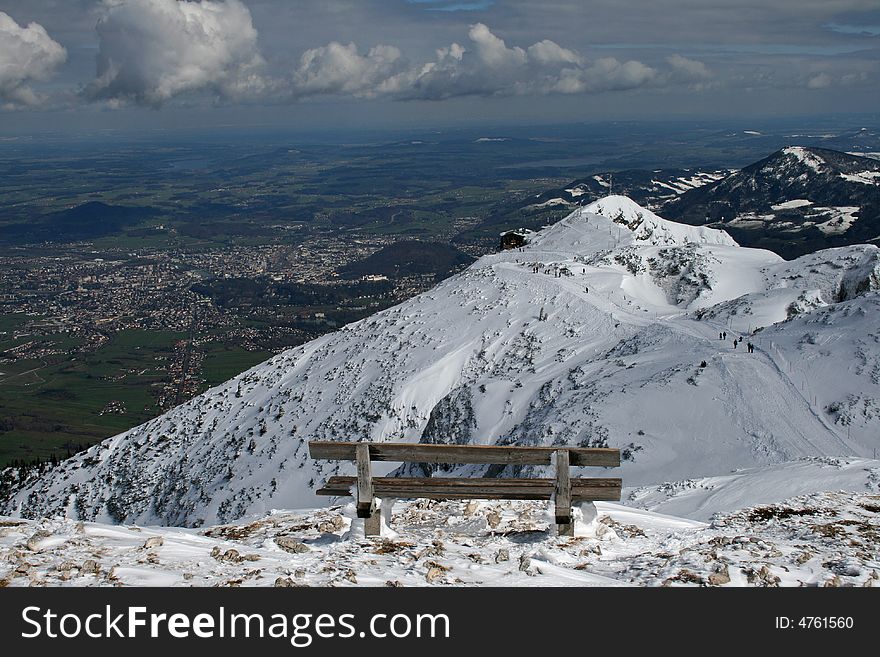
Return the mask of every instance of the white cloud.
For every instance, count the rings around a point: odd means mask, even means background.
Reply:
[[[66,61],[67,55],[66,50],[51,38],[41,24],[31,23],[26,27],[21,27],[6,13],[0,11],[0,105],[9,108],[34,105],[40,101],[40,96],[28,85],[32,81],[39,81],[48,79],[55,69]]]
[[[840,79],[840,84],[843,86],[851,86],[863,84],[869,81],[870,77],[866,71],[860,71],[862,72],[849,73],[842,75]]]
[[[839,71],[833,73],[825,71],[812,74],[807,80],[806,85],[808,89],[817,90],[826,89],[834,86],[849,87],[861,85],[869,83],[870,77],[866,71],[848,72],[846,73]]]
[[[219,97],[245,99],[250,96],[264,94],[271,83],[260,74],[264,61],[257,47],[257,32],[253,25],[249,10],[238,0],[105,0],[106,10],[97,25],[99,45],[97,78],[86,88],[86,95],[93,99],[107,99],[114,103],[131,102],[157,107],[177,96],[191,92],[209,92]]]
[[[820,73],[815,75],[813,75],[808,81],[806,86],[810,89],[823,89],[831,86],[833,79],[828,73]]]
[[[551,90],[563,93],[584,93],[631,89],[645,86],[654,82],[658,79],[658,71],[638,61],[632,60],[623,62],[611,57],[599,59],[587,66],[577,69],[566,69],[560,77],[559,84]]]
[[[324,46],[307,50],[301,57],[299,66],[293,74],[294,96],[303,96],[321,94],[346,94],[369,97],[382,92],[390,83],[390,79],[402,69],[401,51],[395,47],[378,45],[362,56],[353,42],[345,45],[335,42]]]
[[[436,100],[462,96],[490,96],[594,93],[704,80],[711,75],[702,63],[676,55],[668,59],[668,70],[661,71],[636,60],[624,61],[609,57],[591,60],[546,38],[527,47],[510,46],[481,22],[471,25],[464,45],[453,43],[437,50],[434,59],[421,65],[410,65],[397,47],[383,44],[362,52],[355,43],[333,42],[305,51],[288,74],[274,78],[266,77],[250,13],[240,0],[104,0],[106,10],[97,27],[99,40],[98,77],[84,90],[87,98],[117,103],[132,102],[157,107],[176,97],[202,92],[226,99],[292,101],[315,96]]]
[[[571,94],[635,88],[655,82],[658,78],[656,70],[636,61],[621,62],[613,58],[603,58],[590,63],[579,54],[550,40],[543,40],[526,48],[510,47],[485,25],[477,23],[469,31],[470,44],[463,46],[455,43],[439,52],[436,60],[405,76],[399,76],[394,87],[398,96],[404,98],[439,99],[467,95],[541,95],[553,93]]]
[[[711,73],[704,63],[699,61],[687,58],[677,54],[674,54],[666,59],[671,67],[673,76],[684,81],[695,82],[705,81],[713,77]]]
[[[290,79],[290,97],[297,98],[322,94],[350,95],[358,97],[387,97],[404,100],[411,99],[436,100],[469,95],[532,95],[590,93],[628,89],[659,83],[670,77],[638,61],[619,61],[612,57],[588,61],[578,53],[546,39],[525,48],[509,46],[481,22],[470,27],[467,45],[455,43],[437,50],[434,60],[418,66],[408,66],[397,47],[379,45],[362,54],[353,42],[346,45],[336,42],[304,52]],[[674,64],[695,70],[688,79],[698,74],[709,75],[701,63],[682,58]]]
[[[531,61],[540,64],[546,64],[565,63],[579,66],[583,64],[583,58],[575,52],[562,47],[550,40],[545,39],[530,46],[527,51]]]
[[[469,38],[473,43],[480,62],[488,68],[497,68],[522,66],[528,63],[529,59],[525,51],[520,47],[508,48],[503,40],[492,33],[487,26],[478,22],[469,29]]]

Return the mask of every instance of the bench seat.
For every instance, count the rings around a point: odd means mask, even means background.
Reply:
[[[526,500],[551,500],[557,480],[549,478],[463,478],[441,477],[372,477],[375,497],[382,497],[406,499],[423,498],[439,500],[456,499],[503,499]],[[620,501],[622,480],[618,478],[571,478],[571,502],[598,501]],[[357,476],[332,476],[315,494],[329,496],[356,496]]]

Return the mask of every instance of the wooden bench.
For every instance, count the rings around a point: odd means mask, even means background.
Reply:
[[[316,441],[310,441],[309,446],[311,458],[319,460],[349,460],[357,463],[357,476],[332,476],[315,494],[331,496],[356,497],[357,517],[365,519],[365,534],[369,536],[380,534],[381,520],[375,504],[375,498],[405,499],[424,498],[440,500],[469,499],[555,500],[555,519],[558,535],[573,535],[572,504],[597,501],[616,501],[620,499],[622,483],[621,478],[570,478],[570,466],[615,467],[620,466],[620,453],[618,449],[595,448],[502,446]],[[449,464],[555,465],[555,478],[470,478],[438,477],[372,477],[371,461]]]

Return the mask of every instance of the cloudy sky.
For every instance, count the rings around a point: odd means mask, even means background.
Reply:
[[[0,132],[138,126],[286,125],[304,129],[338,125],[374,127],[603,120],[637,118],[798,115],[832,112],[876,112],[880,96],[880,4],[875,0],[35,0],[0,0]]]

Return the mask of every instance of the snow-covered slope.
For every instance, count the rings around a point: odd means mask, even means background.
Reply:
[[[35,479],[15,483],[2,512],[29,517],[60,514],[88,520],[198,526],[263,514],[274,508],[315,507],[314,489],[330,474],[353,471],[352,465],[312,461],[308,456],[308,439],[595,445],[620,446],[626,459],[621,472],[627,487],[726,474],[732,470],[815,456],[872,456],[880,430],[880,248],[861,245],[819,252],[789,263],[769,251],[741,248],[722,231],[667,222],[623,197],[608,197],[576,211],[535,236],[525,248],[487,256],[425,294],[276,357],[156,419],[90,449]],[[504,476],[514,470],[469,466],[456,472]],[[755,354],[732,338],[754,332]]]
[[[812,457],[775,465],[739,470],[727,475],[684,480],[625,490],[623,500],[626,504],[665,514],[697,520],[708,521],[718,514],[724,514],[758,505],[777,504],[794,497],[819,493],[825,491],[843,491],[880,493],[880,462],[861,458]]]

